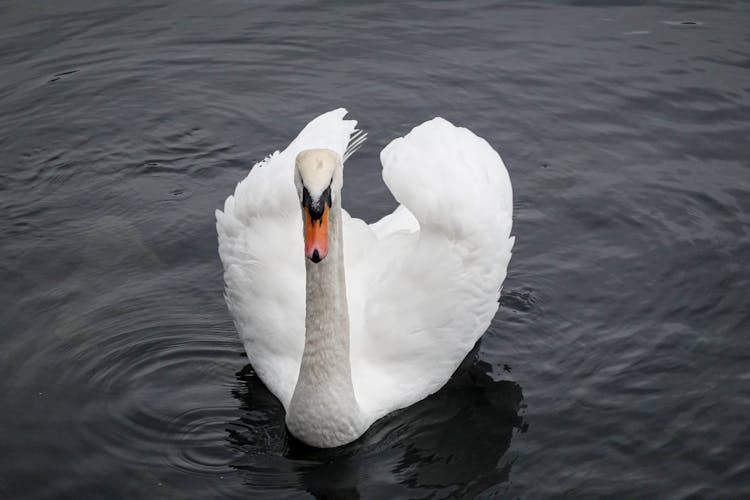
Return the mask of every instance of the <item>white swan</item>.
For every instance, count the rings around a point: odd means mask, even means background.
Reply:
[[[438,117],[391,142],[381,153],[384,179],[400,206],[391,214],[370,226],[342,210],[343,163],[361,144],[366,136],[356,129],[356,121],[344,119],[346,109],[336,109],[313,119],[287,148],[257,163],[216,214],[220,256],[224,267],[226,301],[253,368],[285,408],[287,428],[299,439],[315,447],[334,447],[356,440],[378,417],[421,400],[443,386],[492,320],[511,255],[512,193],[510,179],[501,158],[485,140]]]

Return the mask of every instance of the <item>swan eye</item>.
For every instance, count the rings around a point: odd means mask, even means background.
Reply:
[[[312,206],[312,199],[310,194],[306,187],[303,184],[302,189],[302,198],[301,202],[303,206],[307,206],[308,207]]]

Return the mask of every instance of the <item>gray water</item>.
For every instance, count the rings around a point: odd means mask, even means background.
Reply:
[[[411,2],[384,4],[222,1],[174,2],[5,1],[0,3],[0,497],[12,499],[85,498],[327,498],[739,497],[750,493],[750,3],[726,1]],[[379,421],[361,440],[338,450],[318,451],[298,445],[284,429],[282,408],[252,372],[224,304],[213,214],[254,162],[287,143],[311,117],[343,105],[371,137],[347,166],[344,202],[352,214],[373,222],[396,205],[380,178],[379,152],[389,141],[436,114],[470,128],[499,149],[514,183],[516,244],[498,313],[481,342],[447,386],[431,398]]]

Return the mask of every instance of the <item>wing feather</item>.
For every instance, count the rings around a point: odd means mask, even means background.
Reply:
[[[397,408],[408,406],[442,387],[490,323],[497,309],[499,293],[511,254],[512,194],[510,180],[501,158],[489,144],[466,129],[456,127],[440,117],[417,127],[405,137],[394,140],[381,153],[384,180],[401,206],[390,216],[371,226],[378,239],[369,255],[369,275],[365,281],[363,319],[353,322],[364,330],[353,336],[353,373],[359,403],[376,418]]]

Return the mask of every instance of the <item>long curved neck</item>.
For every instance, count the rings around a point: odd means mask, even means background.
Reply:
[[[287,425],[297,437],[314,446],[329,447],[349,442],[359,436],[366,428],[362,428],[363,422],[353,389],[350,360],[349,321],[343,255],[342,218],[340,196],[335,196],[329,215],[329,240],[327,257],[318,263],[306,259],[306,292],[305,345],[297,382],[287,415]]]
[[[300,373],[300,380],[305,375],[315,378],[317,382],[329,382],[345,380],[351,385],[351,374],[349,356],[349,323],[343,255],[342,227],[340,198],[336,196],[329,218],[329,251],[327,257],[317,264],[306,258],[306,311],[305,324],[306,330],[304,351]]]

